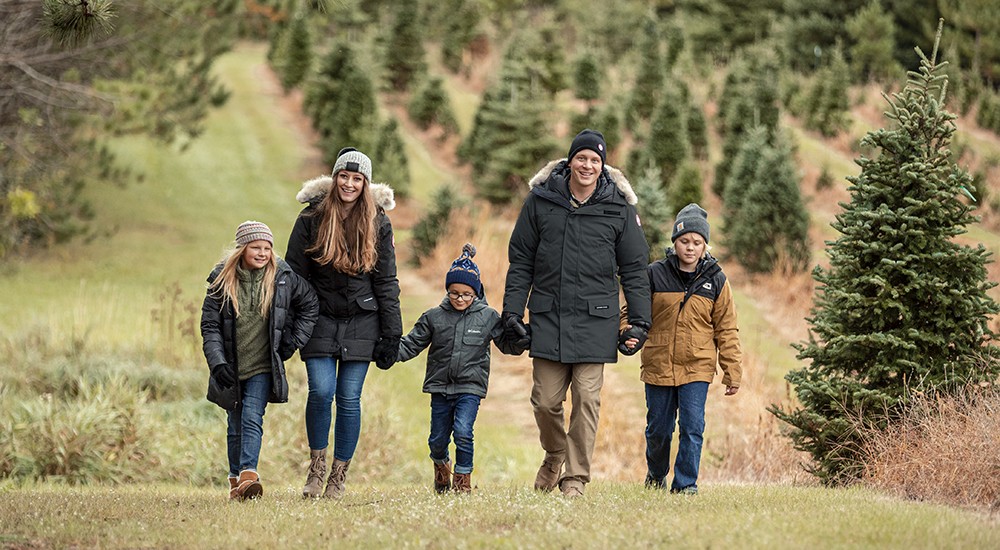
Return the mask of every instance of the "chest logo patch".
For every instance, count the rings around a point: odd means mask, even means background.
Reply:
[[[712,289],[712,284],[709,282],[707,282],[703,284],[703,288],[710,290]]]

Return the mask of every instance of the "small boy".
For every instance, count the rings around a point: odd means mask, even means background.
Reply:
[[[466,243],[460,257],[453,262],[446,276],[447,295],[439,305],[423,313],[411,331],[401,339],[398,361],[408,361],[430,345],[423,391],[431,395],[431,414],[429,444],[431,458],[434,464],[434,488],[437,493],[444,493],[453,487],[456,492],[471,493],[471,473],[473,469],[473,427],[481,401],[487,395],[490,361],[490,341],[494,342],[504,354],[520,355],[530,344],[530,334],[514,342],[506,340],[498,312],[487,305],[478,267],[472,260],[477,252],[473,245]],[[456,458],[453,483],[448,448],[453,433]]]

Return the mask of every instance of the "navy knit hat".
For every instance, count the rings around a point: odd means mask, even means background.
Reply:
[[[570,162],[578,152],[583,149],[588,149],[598,153],[602,160],[602,164],[606,163],[606,145],[604,137],[600,132],[589,129],[583,129],[572,141],[567,158]]]
[[[706,243],[709,243],[710,228],[707,218],[707,212],[695,203],[690,203],[679,211],[674,222],[671,241],[674,241],[682,235],[686,233],[693,232],[697,233],[703,237]]]
[[[482,297],[483,293],[483,289],[480,277],[480,271],[478,267],[472,260],[476,253],[475,247],[470,243],[466,243],[463,247],[462,253],[457,259],[453,261],[451,267],[446,275],[445,288],[454,283],[466,284],[475,290],[477,296]]]

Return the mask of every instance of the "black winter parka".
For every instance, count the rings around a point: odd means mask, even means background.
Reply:
[[[296,198],[301,202],[308,203],[297,218],[289,238],[285,256],[293,270],[312,284],[319,298],[320,314],[311,338],[299,354],[304,358],[333,357],[348,361],[372,361],[375,343],[381,338],[399,338],[402,334],[402,327],[392,225],[385,211],[395,206],[392,190],[384,184],[371,184],[371,191],[378,207],[375,224],[377,229],[377,261],[374,270],[354,275],[343,273],[328,265],[321,265],[306,250],[315,243],[321,218],[318,214],[318,207],[327,193],[333,189],[333,179],[328,175],[306,182]]]
[[[530,180],[530,189],[511,235],[508,252],[510,265],[507,274],[503,310],[521,315],[527,306],[532,330],[530,356],[565,363],[612,363],[617,361],[619,281],[626,301],[631,322],[651,326],[650,288],[646,273],[649,251],[634,204],[638,199],[624,175],[614,167],[604,166],[591,199],[577,209],[570,206],[568,189],[569,169],[566,159],[551,162]]]
[[[302,278],[295,274],[287,263],[279,258],[277,262],[278,269],[275,280],[275,291],[267,321],[271,355],[272,389],[268,401],[282,403],[288,401],[288,388],[284,363],[299,348],[306,344],[309,339],[318,316],[318,300],[311,286]],[[227,364],[232,371],[233,377],[237,379],[236,332],[235,312],[230,302],[223,307],[221,299],[207,292],[203,303],[200,327],[203,340],[203,349],[210,371],[217,365]],[[222,389],[210,379],[207,399],[229,410],[235,405],[231,396],[240,396],[238,391],[227,397]],[[209,284],[213,283],[223,269],[221,263],[212,271],[207,280]]]

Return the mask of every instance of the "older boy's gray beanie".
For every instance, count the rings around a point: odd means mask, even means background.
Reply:
[[[370,158],[363,153],[352,147],[345,147],[338,152],[338,157],[333,167],[332,174],[334,177],[340,170],[346,170],[360,173],[364,175],[369,183],[372,183],[372,164]]]
[[[697,233],[703,237],[707,244],[710,239],[710,228],[707,218],[707,212],[695,203],[690,203],[679,211],[674,222],[671,241],[674,241],[683,234],[693,232]]]

